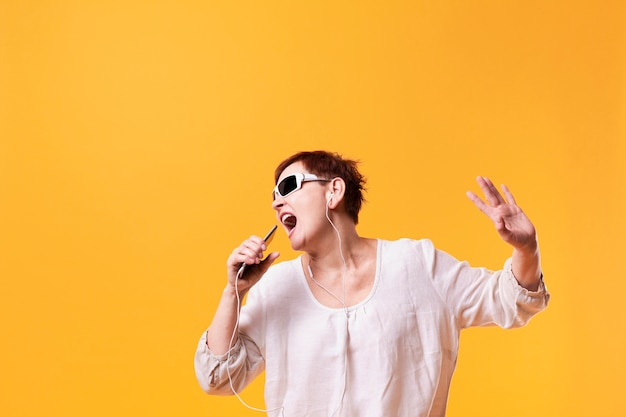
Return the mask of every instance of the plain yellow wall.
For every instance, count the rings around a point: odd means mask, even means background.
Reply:
[[[626,372],[625,254],[626,214],[626,9],[623,1],[369,1],[365,2],[295,1],[1,1],[0,6],[0,410],[1,416],[257,416],[232,398],[207,397],[196,383],[192,362],[197,340],[209,322],[224,283],[225,259],[235,245],[251,234],[262,234],[275,221],[270,207],[273,169],[283,158],[300,149],[330,149],[359,160],[370,186],[359,229],[364,236],[430,238],[441,248],[476,265],[499,268],[510,251],[464,194],[479,174],[507,183],[538,228],[546,279],[553,296],[550,307],[522,330],[472,329],[464,333],[449,404],[449,417],[626,416],[623,382]],[[272,244],[285,260],[295,257],[282,230]],[[252,405],[263,406],[261,380],[242,393]]]

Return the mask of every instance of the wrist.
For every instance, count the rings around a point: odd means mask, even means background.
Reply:
[[[515,246],[514,249],[522,255],[526,257],[534,257],[538,255],[539,251],[538,241],[536,236],[518,246]]]
[[[222,296],[229,298],[236,298],[237,294],[237,291],[234,285],[229,282],[224,288],[222,292]]]
[[[248,292],[249,288],[242,289],[241,287],[237,287],[229,282],[223,290],[221,296],[233,300],[237,300],[238,298],[240,305],[242,301],[244,296]]]

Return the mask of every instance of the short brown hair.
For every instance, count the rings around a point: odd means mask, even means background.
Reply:
[[[345,159],[337,153],[319,150],[317,151],[305,151],[297,153],[289,157],[280,163],[276,169],[274,175],[274,179],[276,184],[282,172],[290,165],[297,162],[301,162],[310,173],[329,179],[336,177],[342,178],[346,185],[345,197],[344,198],[346,211],[356,224],[358,223],[358,217],[362,204],[365,200],[364,195],[366,179],[357,169],[359,161]]]

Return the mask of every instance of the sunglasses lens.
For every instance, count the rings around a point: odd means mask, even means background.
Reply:
[[[289,176],[284,178],[278,185],[277,189],[281,196],[285,196],[290,193],[296,190],[297,188],[297,180],[295,175],[291,175]]]

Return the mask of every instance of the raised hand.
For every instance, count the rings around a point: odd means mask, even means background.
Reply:
[[[479,176],[476,180],[483,192],[486,202],[469,190],[466,194],[473,203],[494,222],[497,231],[503,240],[511,245],[516,249],[528,251],[535,251],[537,247],[537,241],[535,228],[529,219],[518,205],[509,189],[504,185],[502,185],[503,197],[489,178]]]

